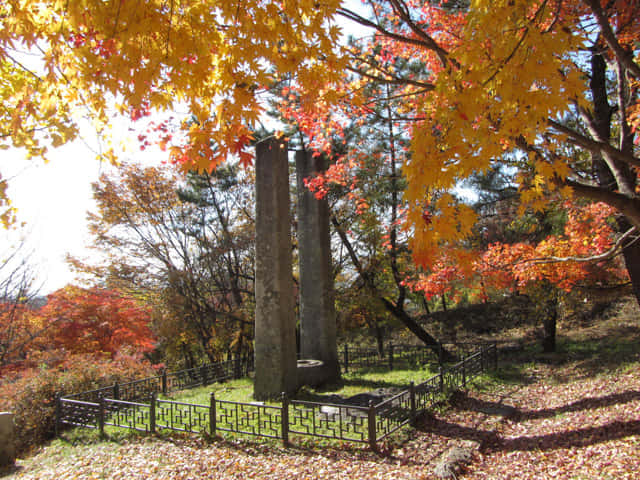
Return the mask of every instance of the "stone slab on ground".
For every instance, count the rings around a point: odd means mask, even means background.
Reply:
[[[458,475],[473,458],[474,454],[479,448],[479,442],[467,441],[461,445],[452,447],[444,453],[436,465],[433,472],[434,475],[439,478],[447,479],[451,478],[456,479]]]

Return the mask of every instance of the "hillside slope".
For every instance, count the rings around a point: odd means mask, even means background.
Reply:
[[[640,316],[636,306],[623,307],[615,316],[573,329],[559,338],[559,353],[543,354],[533,347],[501,359],[502,366],[496,376],[452,397],[451,406],[422,419],[416,430],[406,430],[407,442],[384,445],[380,456],[358,447],[331,448],[318,446],[302,447],[298,439],[292,448],[285,449],[276,444],[256,444],[249,441],[218,440],[210,444],[197,437],[187,436],[132,438],[119,442],[70,443],[58,440],[32,457],[19,461],[16,468],[4,478],[9,479],[207,479],[421,479],[432,478],[437,460],[453,446],[463,445],[474,449],[471,463],[457,478],[476,479],[637,479],[640,471]]]

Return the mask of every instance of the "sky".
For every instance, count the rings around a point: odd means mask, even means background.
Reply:
[[[10,247],[25,241],[22,251],[29,254],[29,263],[35,268],[36,278],[34,284],[42,294],[48,294],[74,281],[75,276],[65,261],[67,252],[79,257],[95,257],[96,253],[87,248],[91,241],[86,222],[87,212],[96,209],[92,196],[91,183],[97,181],[101,173],[114,171],[116,167],[96,161],[96,153],[101,141],[85,127],[82,139],[50,151],[47,165],[39,158],[27,160],[23,151],[16,149],[4,151],[2,155],[2,176],[9,179],[8,195],[17,209],[18,223],[25,225],[9,231],[0,231],[0,258],[5,258]],[[166,159],[167,154],[157,149],[147,149],[143,154],[134,143],[137,134],[121,127],[120,132],[114,132],[114,140],[127,148],[121,160],[134,160],[149,164],[157,164]]]

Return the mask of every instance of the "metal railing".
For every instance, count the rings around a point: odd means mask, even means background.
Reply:
[[[497,366],[497,350],[495,344],[486,344],[448,368],[440,368],[439,373],[416,385],[411,383],[408,388],[381,402],[367,406],[292,400],[283,395],[281,405],[265,405],[259,402],[245,403],[217,399],[211,393],[209,406],[158,399],[156,389],[166,384],[184,386],[186,382],[168,383],[169,375],[155,384],[148,379],[57,399],[56,416],[56,429],[68,425],[99,429],[103,435],[105,426],[124,428],[153,433],[161,429],[165,429],[213,435],[224,432],[279,439],[288,445],[290,434],[367,444],[375,451],[379,442],[408,424],[414,424],[416,418],[434,405],[447,390],[465,388],[470,380],[482,373]],[[207,368],[185,374],[200,384],[215,378],[226,378],[230,371]],[[105,397],[102,393],[109,395],[134,396],[152,389],[147,398],[148,404],[139,399],[135,401]],[[178,379],[183,372],[175,372]],[[96,396],[98,401],[88,401]],[[237,372],[237,363],[232,368]]]

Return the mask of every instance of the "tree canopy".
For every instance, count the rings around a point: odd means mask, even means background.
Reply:
[[[319,3],[306,0],[229,2],[164,0],[120,1],[9,0],[0,7],[0,66],[2,70],[0,136],[3,146],[21,146],[34,156],[77,136],[77,115],[89,112],[98,128],[103,130],[117,113],[141,120],[160,110],[188,109],[186,117],[152,125],[150,135],[169,149],[172,160],[188,169],[210,170],[231,155],[248,164],[251,155],[246,148],[264,106],[264,93],[276,84],[286,83],[301,98],[302,126],[320,149],[331,150],[323,140],[342,128],[342,118],[357,115],[386,98],[367,99],[363,86],[372,81],[395,85],[393,99],[403,99],[397,120],[411,133],[411,148],[403,169],[408,184],[406,227],[411,234],[414,257],[420,263],[432,262],[437,247],[468,234],[476,217],[471,208],[456,202],[450,191],[460,180],[508,160],[520,173],[521,196],[531,208],[542,208],[547,193],[577,194],[612,205],[628,222],[622,231],[639,228],[637,129],[640,123],[638,44],[640,5],[636,1],[560,0],[475,0],[471,1],[371,0],[359,6],[331,0]],[[367,28],[370,34],[354,47],[340,43],[339,17]],[[397,71],[392,57],[410,58],[425,65],[421,71]]]

